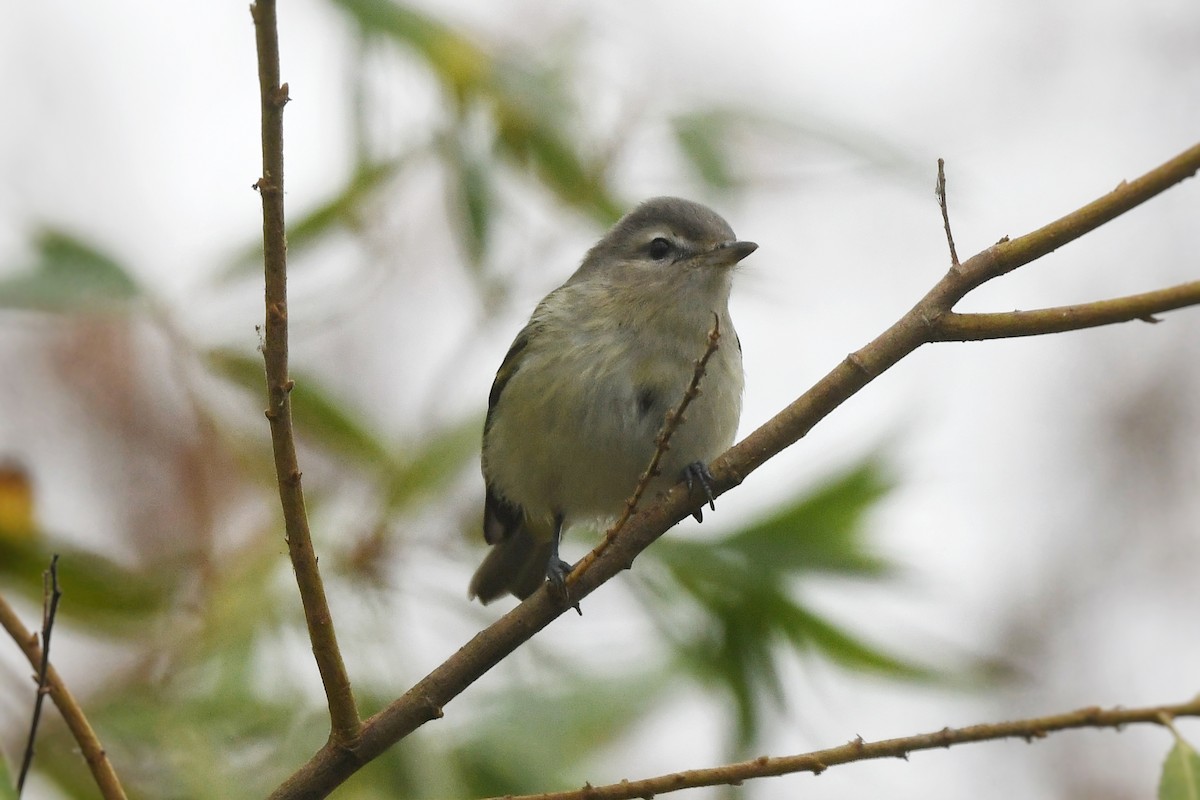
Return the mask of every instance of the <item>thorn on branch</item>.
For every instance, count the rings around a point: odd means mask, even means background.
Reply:
[[[1152,315],[1146,315],[1138,317],[1139,320],[1149,324],[1157,324],[1161,322],[1160,319]]]
[[[251,187],[253,190],[257,190],[260,194],[280,194],[279,186],[270,179],[269,175],[264,175],[256,180]]]
[[[872,378],[875,376],[871,369],[869,369],[866,363],[857,351],[847,355],[846,362],[865,375]]]

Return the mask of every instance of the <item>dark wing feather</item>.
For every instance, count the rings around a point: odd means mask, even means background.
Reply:
[[[519,356],[529,343],[531,336],[530,327],[526,327],[515,339],[496,374],[493,384],[489,393],[489,404],[485,422],[484,433],[490,428],[493,416],[504,388],[519,368]]]

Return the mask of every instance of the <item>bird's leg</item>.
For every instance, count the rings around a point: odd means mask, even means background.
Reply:
[[[682,476],[690,493],[695,483],[699,484],[707,498],[710,510],[715,510],[715,500],[712,489],[713,477],[707,465],[701,461],[696,461],[684,468]],[[699,522],[703,522],[702,506],[693,512],[693,517]]]
[[[566,578],[572,569],[572,565],[562,560],[559,554],[559,550],[564,520],[563,515],[560,513],[555,515],[554,522],[554,530],[551,542],[551,547],[545,575],[556,593],[562,598],[565,603],[570,604],[568,589],[566,582]],[[578,603],[574,603],[573,606],[577,613],[582,613]]]

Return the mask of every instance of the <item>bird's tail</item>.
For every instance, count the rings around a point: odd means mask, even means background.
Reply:
[[[546,571],[551,552],[552,542],[539,540],[530,534],[525,525],[521,523],[507,537],[495,543],[489,553],[475,573],[469,585],[469,595],[471,599],[479,598],[482,603],[487,604],[508,592],[523,600],[537,590],[546,579]]]

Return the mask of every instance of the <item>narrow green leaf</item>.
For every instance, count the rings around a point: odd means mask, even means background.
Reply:
[[[832,478],[794,503],[728,537],[722,544],[762,569],[791,573],[819,572],[864,576],[882,576],[890,568],[881,557],[870,552],[864,538],[864,515],[892,487],[881,464],[876,459],[869,459],[840,475]]]
[[[81,622],[92,630],[137,631],[149,615],[161,612],[169,597],[174,577],[165,571],[156,577],[128,569],[98,554],[40,538],[17,541],[0,540],[0,574],[4,584],[33,602],[41,604],[43,592],[43,574],[53,553],[59,553],[59,579],[64,594],[59,613],[62,618]]]
[[[896,679],[929,681],[939,677],[935,671],[888,654],[878,648],[872,646],[821,616],[798,605],[789,607],[787,615],[781,618],[779,626],[797,648],[812,648],[831,660],[849,669],[872,672]]]
[[[17,800],[18,797],[15,786],[15,778],[11,773],[8,767],[7,763],[2,754],[0,754],[0,800]]]
[[[386,507],[395,511],[435,491],[457,475],[470,459],[478,456],[483,425],[482,417],[472,415],[458,422],[448,425],[425,439],[399,459],[393,461],[390,475],[384,477],[387,488]]]
[[[777,145],[790,151],[808,150],[840,152],[875,169],[911,173],[921,167],[894,142],[828,118],[823,118],[808,112],[783,115],[767,113],[749,106],[719,105],[681,114],[671,120],[672,129],[681,152],[702,181],[715,189],[724,190],[738,185],[738,173],[733,154],[747,152],[747,137],[753,137],[753,145]]]
[[[681,151],[697,174],[706,184],[717,189],[729,189],[734,185],[729,154],[731,123],[735,121],[730,112],[725,110],[710,110],[677,116],[671,122],[676,141]]]
[[[335,0],[366,32],[387,37],[423,57],[458,109],[485,108],[493,121],[496,149],[500,156],[519,166],[531,168],[536,178],[559,199],[606,225],[620,217],[622,208],[609,191],[602,170],[586,162],[576,144],[578,109],[566,99],[567,77],[552,67],[535,68],[527,58],[508,58],[495,54],[432,17],[388,0]]]
[[[598,749],[618,740],[654,709],[671,677],[663,671],[640,674],[624,674],[610,678],[594,675],[576,675],[564,685],[547,685],[536,683],[506,687],[502,695],[484,698],[483,706],[489,710],[485,718],[473,723],[465,740],[454,744],[451,757],[466,786],[465,795],[484,796],[527,793],[571,786],[580,765],[595,757]],[[546,732],[554,737],[552,747],[540,736],[512,736],[513,721],[519,719],[522,730]]]
[[[58,229],[46,228],[37,233],[35,240],[36,260],[30,268],[10,278],[0,281],[0,307],[56,311],[120,311],[142,293],[137,283],[119,262],[75,236]]]
[[[341,7],[369,34],[381,35],[404,43],[421,54],[443,81],[464,90],[484,79],[490,60],[482,48],[439,21],[410,7],[388,0],[335,0],[335,4]]]
[[[1167,756],[1162,769],[1158,791],[1158,800],[1200,800],[1200,755],[1184,740],[1177,736],[1176,742]]]
[[[481,266],[490,238],[494,200],[491,170],[480,155],[472,152],[460,131],[452,130],[441,137],[439,149],[451,173],[452,185],[450,192],[451,220],[471,268],[475,271]]]
[[[359,163],[345,184],[327,200],[289,224],[287,232],[289,253],[295,255],[331,233],[344,227],[354,228],[369,198],[406,166],[414,152],[399,157],[375,163]],[[217,282],[227,282],[262,272],[262,243],[258,241],[237,254],[216,277]]]
[[[367,425],[324,391],[315,377],[294,373],[295,386],[291,399],[297,434],[333,451],[371,465],[379,465],[390,458],[387,449],[369,429]],[[247,390],[260,396],[265,394],[264,366],[261,359],[228,349],[215,349],[208,352],[207,361],[214,371]]]

